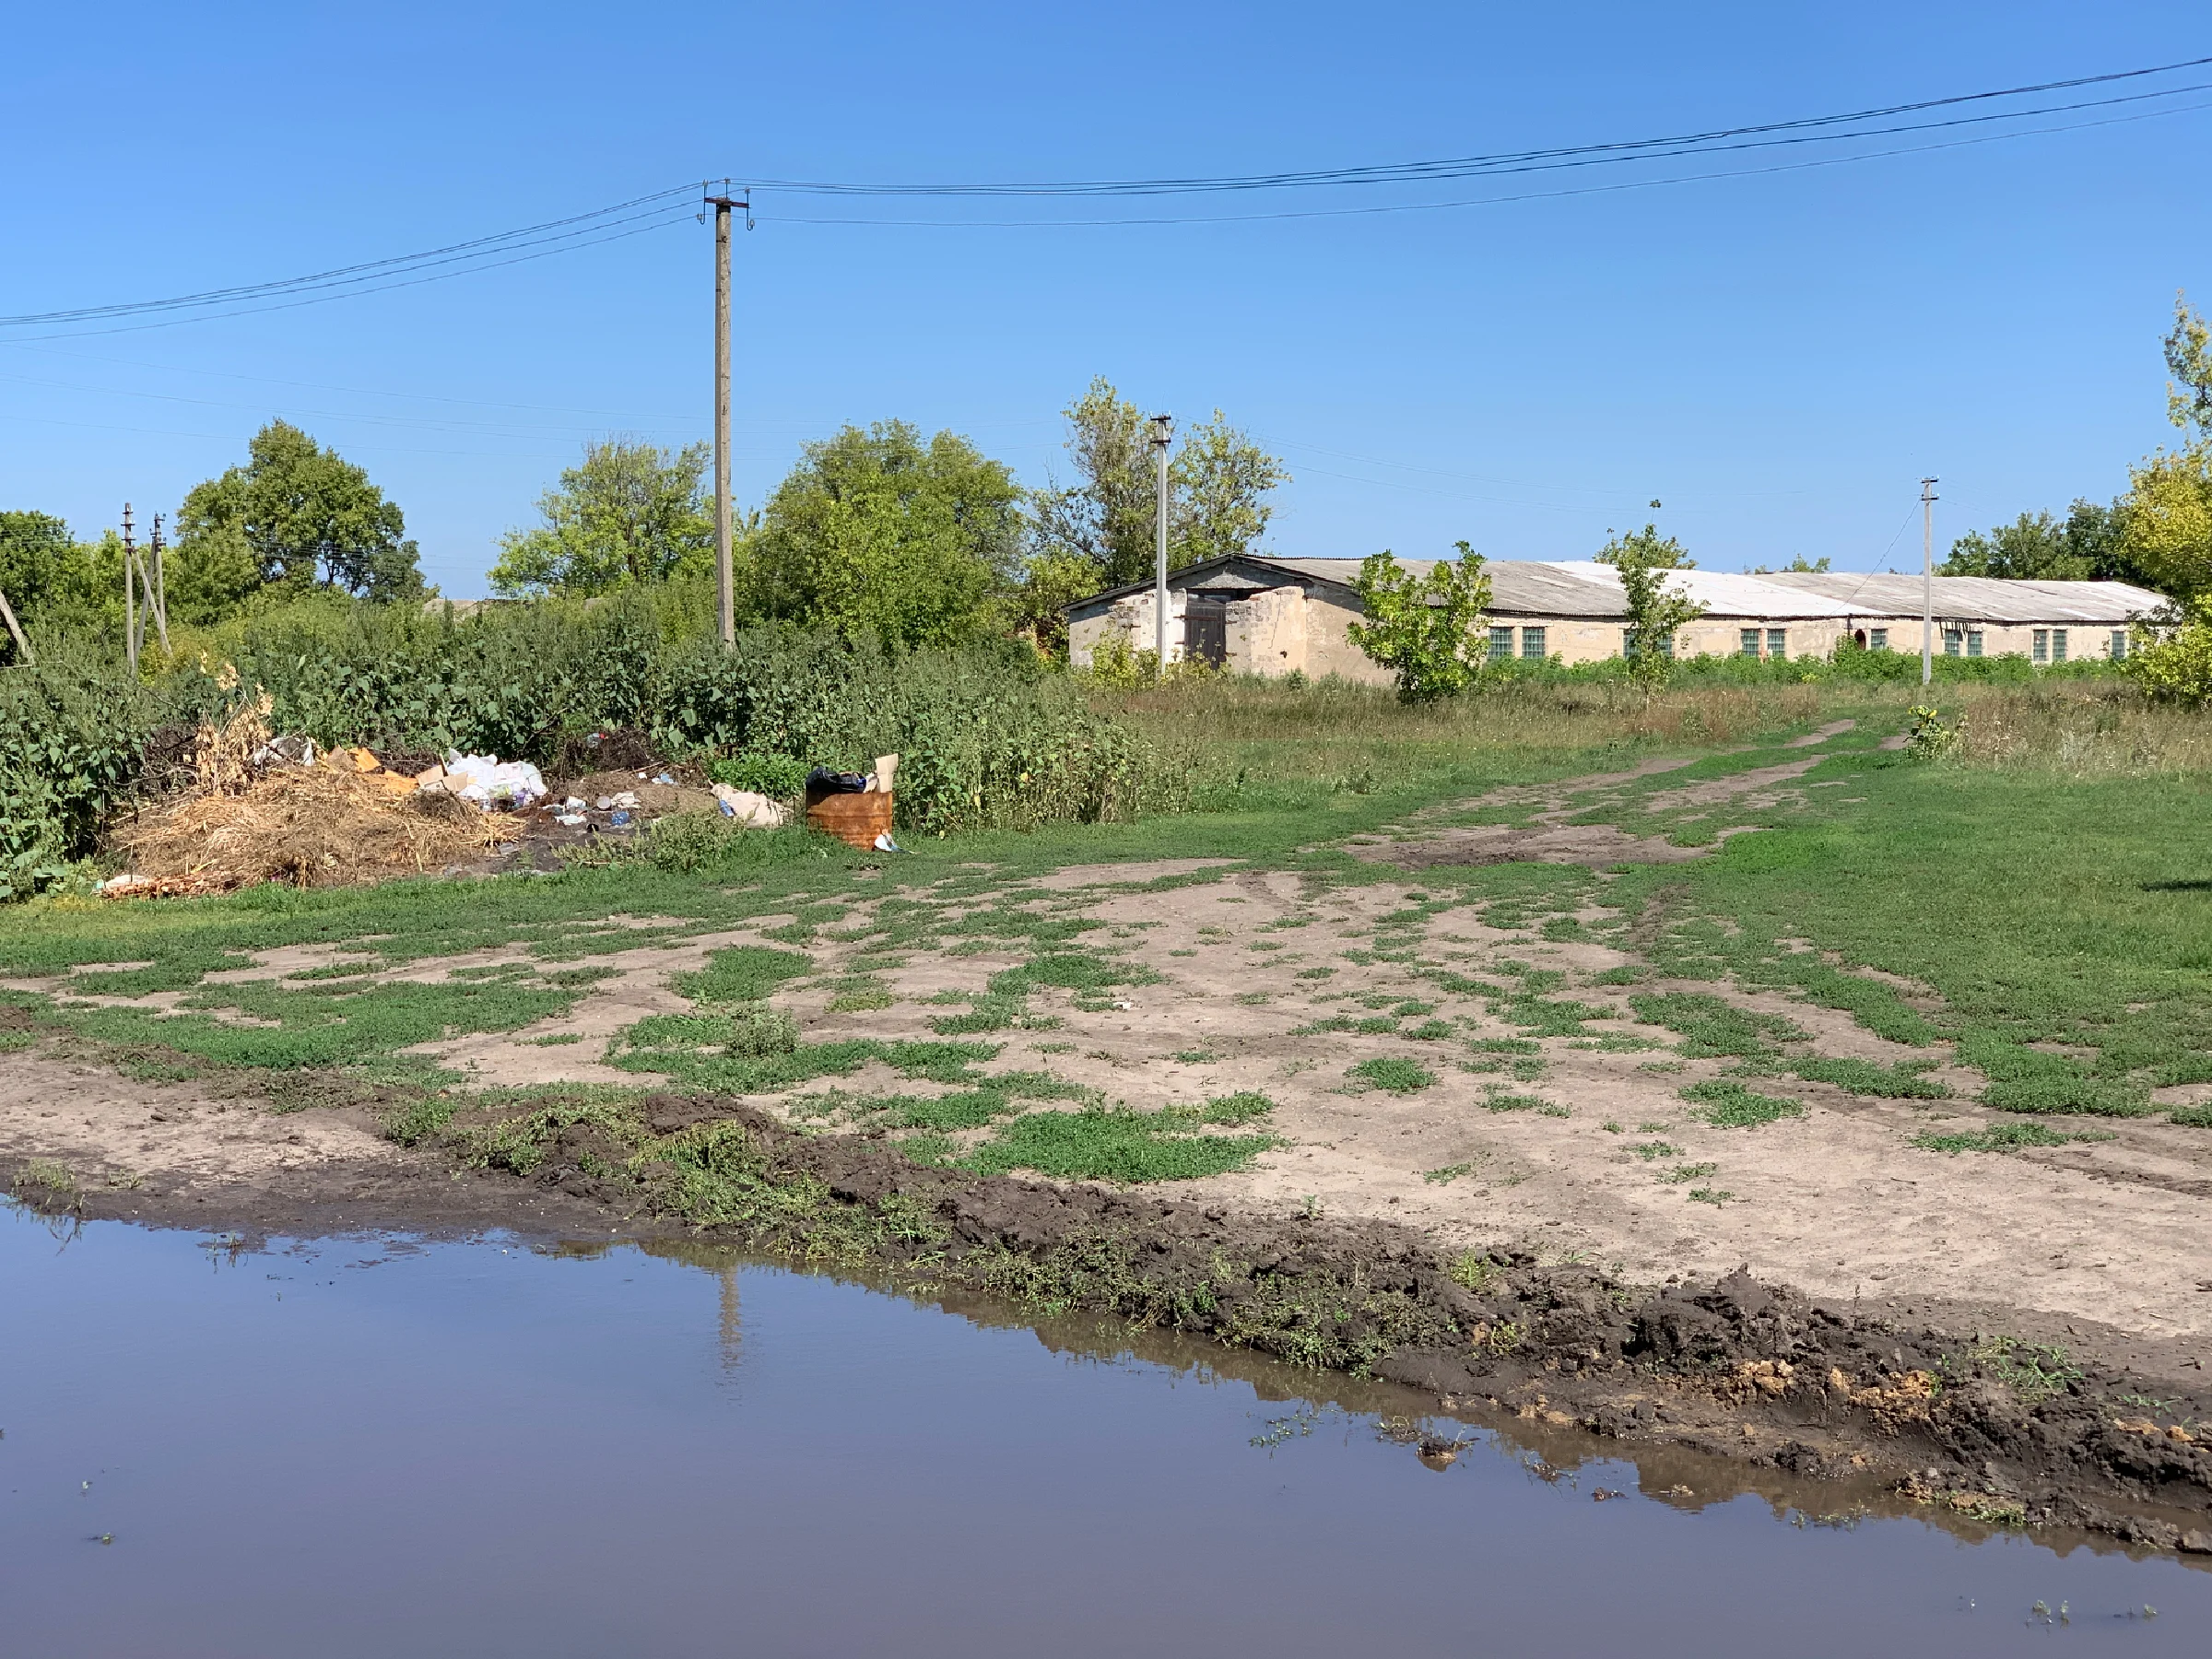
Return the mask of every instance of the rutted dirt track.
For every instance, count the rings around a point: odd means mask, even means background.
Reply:
[[[1665,1030],[1637,1022],[1618,971],[1638,966],[1632,940],[1489,924],[1464,908],[1433,918],[1423,959],[1559,976],[1559,994],[1598,1009],[1576,1038],[1527,1039],[1480,994],[1454,994],[1406,960],[1371,950],[1379,925],[1414,902],[1418,879],[1336,887],[1186,862],[1066,870],[1002,896],[1101,924],[1084,936],[1160,975],[1102,1006],[1060,991],[1033,994],[1033,1029],[1004,1031],[994,1070],[1037,1069],[1142,1109],[1260,1091],[1281,1145],[1245,1172],[1134,1194],[919,1168],[884,1144],[789,1133],[807,1093],[656,1106],[658,1112],[737,1116],[778,1160],[828,1178],[842,1201],[865,1206],[897,1190],[934,1205],[963,1253],[1003,1248],[1045,1257],[1110,1234],[1150,1241],[1143,1272],[1170,1278],[1227,1253],[1246,1277],[1387,1289],[1424,1318],[1374,1369],[1448,1400],[1818,1474],[1879,1478],[1970,1514],[2090,1525],[2162,1546],[2211,1544],[2212,1461],[2195,1439],[2212,1332],[2212,1266],[2194,1245],[2212,1221],[2212,1158],[2202,1135],[2137,1120],[2109,1123],[2112,1138],[2003,1155],[1943,1155],[1910,1142],[2003,1119],[1964,1100],[1878,1100],[1790,1079],[1806,1114],[1749,1128],[1715,1127],[1684,1104],[1682,1088],[1720,1076],[1728,1062],[1678,1057]],[[76,1174],[80,1212],[265,1230],[505,1224],[536,1234],[635,1231],[637,1203],[557,1157],[534,1180],[452,1174],[436,1156],[401,1151],[378,1135],[373,1097],[279,1117],[197,1084],[139,1084],[43,1051],[0,1054],[0,1163],[54,1159]],[[684,1006],[666,982],[751,927],[596,958],[618,971],[561,1019],[429,1047],[484,1082],[640,1080],[600,1063],[600,1042],[631,1019]],[[897,1000],[867,1013],[830,1012],[834,981],[869,944],[818,940],[814,978],[778,996],[807,1036],[928,1037],[948,994],[981,994],[991,975],[1025,960],[1019,947],[882,955],[865,965]],[[1607,866],[1663,840],[1565,819],[1574,791],[1641,781],[1648,770],[1527,794],[1524,827],[1419,825],[1353,851],[1401,867],[1532,859]],[[1645,977],[1635,993],[1694,992],[1794,1022],[1825,1057],[1881,1063],[1930,1058],[1804,1002]],[[1813,758],[1644,797],[1715,809],[1794,784]],[[2007,1342],[2061,1345],[2082,1378],[2002,1387],[1962,1356],[2012,1367]],[[1437,1080],[1412,1093],[1360,1087],[1350,1068],[1380,1056],[1416,1056]],[[927,1093],[875,1065],[810,1091]],[[1241,1341],[1234,1305],[1181,1316],[1193,1327]],[[1471,1252],[1497,1268],[1479,1294],[1445,1270]],[[253,971],[272,975],[320,964],[290,951]],[[1979,1086],[1939,1051],[1933,1081]],[[851,907],[856,936],[878,899]]]

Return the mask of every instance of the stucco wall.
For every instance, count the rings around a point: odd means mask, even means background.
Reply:
[[[1089,616],[1072,618],[1069,626],[1070,661],[1075,667],[1089,668],[1097,644],[1109,634],[1119,633],[1128,640],[1132,651],[1147,652],[1156,649],[1155,595],[1149,589],[1114,601],[1111,607]],[[1181,661],[1183,649],[1183,621],[1188,594],[1171,588],[1169,593],[1168,645],[1168,662]]]
[[[1307,595],[1300,587],[1290,585],[1263,591],[1246,599],[1232,601],[1226,606],[1227,665],[1231,671],[1272,677],[1306,670],[1309,641]]]

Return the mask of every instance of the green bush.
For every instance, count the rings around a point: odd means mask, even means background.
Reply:
[[[496,606],[475,614],[312,598],[192,637],[170,670],[138,681],[101,652],[56,640],[34,666],[0,669],[0,899],[19,898],[59,882],[69,862],[92,851],[103,818],[134,788],[145,737],[161,724],[223,716],[258,687],[272,698],[272,725],[321,742],[477,752],[550,765],[569,737],[601,729],[639,728],[669,757],[704,761],[719,779],[782,797],[796,794],[810,765],[863,771],[879,754],[899,753],[898,825],[915,834],[1113,819],[1189,808],[1192,768],[1119,717],[1092,711],[1079,688],[1022,643],[992,640],[951,651],[894,652],[873,638],[776,625],[747,629],[726,649],[707,631],[687,588],[672,583],[590,606],[559,601]],[[736,843],[713,824],[683,825],[652,840],[653,861],[678,871],[768,857],[774,850],[757,831]]]
[[[144,739],[158,723],[159,704],[118,666],[48,645],[35,666],[20,665],[0,671],[0,900],[22,899],[61,882],[71,861],[93,852],[104,816],[134,785]]]

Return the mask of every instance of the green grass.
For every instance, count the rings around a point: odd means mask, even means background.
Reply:
[[[1438,1080],[1435,1074],[1415,1061],[1396,1056],[1380,1056],[1362,1061],[1347,1069],[1347,1077],[1356,1083],[1401,1094],[1418,1092],[1430,1087]]]
[[[1717,1078],[1693,1085],[1679,1091],[1682,1099],[1697,1103],[1702,1109],[1695,1114],[1717,1127],[1757,1127],[1787,1117],[1804,1116],[1805,1108],[1796,1101],[1755,1092],[1731,1078]]]
[[[1717,996],[1693,993],[1634,995],[1629,1001],[1638,1019],[1676,1031],[1682,1039],[1679,1052],[1693,1057],[1733,1057],[1761,1060],[1776,1054],[1776,1043],[1806,1041],[1809,1035],[1793,1022],[1781,1017],[1741,1009]]]
[[[1034,1112],[1015,1119],[962,1161],[983,1174],[1026,1170],[1056,1178],[1135,1183],[1200,1179],[1241,1170],[1278,1142],[1273,1135],[1218,1135],[1196,1133],[1194,1114],[1168,1109],[1146,1112],[1126,1108],[1094,1107],[1077,1112]]]
[[[2008,1151],[2025,1147],[2044,1147],[2113,1138],[2109,1133],[2095,1131],[2075,1134],[2055,1131],[2039,1122],[1994,1124],[1985,1130],[1950,1134],[1924,1133],[1910,1137],[1912,1147],[1947,1154]]]
[[[1787,1068],[1801,1079],[1832,1084],[1858,1095],[1883,1098],[1915,1099],[1948,1099],[1953,1092],[1947,1085],[1921,1075],[1933,1066],[1934,1062],[1903,1062],[1888,1067],[1859,1059],[1815,1057],[1791,1059]]]

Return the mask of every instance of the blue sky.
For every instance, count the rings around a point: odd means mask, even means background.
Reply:
[[[1270,541],[1288,555],[1435,554],[1463,537],[1494,558],[1584,558],[1650,500],[1709,569],[1828,555],[1843,570],[1917,560],[1916,479],[1941,475],[1938,536],[2124,487],[2127,464],[2167,440],[2159,346],[2177,288],[2212,302],[2212,226],[2201,210],[2212,109],[2048,135],[1759,176],[1441,210],[1171,226],[961,228],[799,223],[842,215],[1006,218],[1006,210],[763,194],[737,249],[736,495],[757,504],[811,437],[889,416],[965,432],[1034,484],[1063,465],[1058,411],[1100,372],[1141,404],[1193,419],[1219,406],[1288,463]],[[0,123],[0,315],[157,297],[304,273],[525,225],[712,175],[900,181],[1112,178],[1319,167],[1623,138],[1841,111],[2212,54],[2202,5],[1550,6],[1205,6],[1117,12],[1031,5],[160,6],[126,3],[15,17]],[[478,593],[496,541],[590,438],[621,430],[675,444],[710,431],[711,237],[690,220],[563,256],[345,301],[174,326],[40,339],[0,330],[0,507],[40,507],[93,535],[132,500],[143,516],[236,459],[262,420],[282,414],[361,463],[405,509],[429,577],[456,597]],[[1253,213],[1516,193],[1499,187],[1104,206],[1081,212]]]

